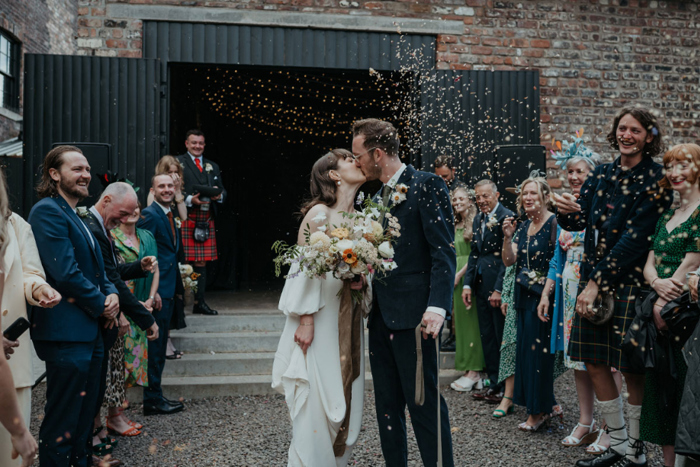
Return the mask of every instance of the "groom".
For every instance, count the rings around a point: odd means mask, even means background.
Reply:
[[[401,224],[401,235],[395,245],[395,260],[398,268],[380,281],[373,282],[374,294],[373,307],[368,321],[370,361],[373,376],[377,416],[383,454],[388,467],[407,465],[407,445],[404,408],[408,408],[424,466],[436,466],[438,457],[438,379],[436,339],[441,329],[447,310],[451,307],[457,256],[453,245],[454,221],[447,186],[438,176],[417,170],[402,163],[398,156],[399,140],[396,129],[391,123],[375,119],[366,119],[354,122],[352,148],[355,162],[369,180],[381,180],[384,184],[379,196]],[[443,466],[454,466],[448,411],[444,399],[440,396],[440,414]],[[417,346],[414,329],[422,323],[426,326],[422,330],[422,360],[425,394],[424,405],[415,404]],[[408,189],[404,201],[393,203],[388,201],[398,185],[405,185]]]

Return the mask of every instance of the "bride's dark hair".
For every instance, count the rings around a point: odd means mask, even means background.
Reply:
[[[338,160],[343,159],[352,158],[352,153],[344,149],[334,149],[329,152],[318,159],[314,164],[311,171],[310,184],[310,199],[304,203],[300,210],[303,217],[314,206],[318,204],[323,204],[327,206],[331,206],[335,204],[337,200],[336,191],[337,187],[335,182],[330,178],[329,171],[338,169]]]

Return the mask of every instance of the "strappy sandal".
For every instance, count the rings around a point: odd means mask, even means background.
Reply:
[[[109,432],[125,437],[132,437],[140,435],[141,431],[133,426],[131,426],[126,430],[122,432],[119,431],[110,426],[109,419],[115,417],[108,417],[106,425]]]
[[[505,412],[503,409],[496,409],[492,414],[493,417],[499,419],[511,414],[514,412],[514,404],[511,404]],[[502,397],[505,399],[509,399],[512,403],[513,399],[512,398],[505,396]]]
[[[539,430],[543,426],[548,425],[551,420],[551,414],[544,414],[538,423],[534,425],[530,425],[526,422],[519,424],[518,429],[522,431],[533,433]]]
[[[125,416],[127,424],[139,430],[143,429],[143,425],[137,422],[130,420]],[[121,408],[120,408],[118,412],[118,415],[122,415],[125,409]]]
[[[564,415],[563,410],[561,406],[557,404],[558,405],[553,406],[551,416],[552,418],[557,417],[559,417],[561,422],[563,422]]]
[[[600,431],[599,429],[593,430],[593,428],[595,425],[595,421],[594,419],[590,425],[586,425],[579,423],[574,427],[569,435],[561,441],[561,445],[568,447],[576,447],[581,445],[590,443],[592,440],[597,438]],[[578,438],[573,435],[579,427],[586,428],[588,429],[588,433],[585,434],[582,438]]]
[[[103,457],[112,453],[113,451],[113,445],[103,442],[96,445],[93,445],[92,448],[93,454],[99,456],[99,457]]]
[[[602,437],[605,433],[605,429],[599,429],[598,434],[594,442],[587,447],[586,450],[587,453],[596,456],[603,454],[608,448],[600,444]]]
[[[101,437],[99,438],[102,443],[100,444],[110,445],[115,448],[118,444],[118,439],[107,436],[105,437]],[[99,426],[99,427],[95,429],[93,433],[93,437],[97,437],[101,431],[105,429],[104,426]]]

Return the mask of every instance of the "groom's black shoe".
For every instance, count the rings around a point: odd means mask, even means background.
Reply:
[[[614,450],[610,448],[609,448],[599,456],[588,459],[580,460],[576,463],[576,467],[609,467],[626,457],[623,455],[618,453]]]
[[[183,405],[179,406],[174,406],[170,405],[166,400],[162,400],[158,402],[153,404],[145,403],[143,409],[145,416],[154,415],[167,415],[176,413],[182,411],[184,407]]]
[[[194,305],[193,310],[193,314],[216,315],[218,315],[218,311],[212,309],[203,301],[200,302]]]

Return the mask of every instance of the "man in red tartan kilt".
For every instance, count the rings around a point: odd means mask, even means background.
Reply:
[[[184,186],[183,193],[188,210],[188,219],[183,222],[181,231],[183,247],[186,261],[192,264],[194,271],[200,275],[194,299],[193,314],[218,315],[217,311],[210,308],[206,303],[204,298],[206,287],[206,262],[218,259],[215,224],[214,219],[220,204],[224,201],[226,194],[221,177],[220,168],[216,163],[203,157],[205,142],[204,134],[199,130],[189,130],[186,135],[185,145],[188,153],[176,157],[183,167],[184,179]],[[207,197],[197,191],[196,186],[218,187],[224,190],[216,196]]]

